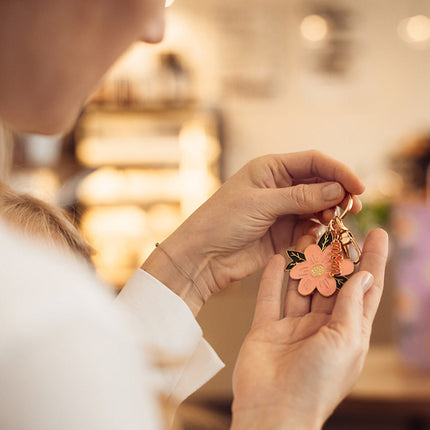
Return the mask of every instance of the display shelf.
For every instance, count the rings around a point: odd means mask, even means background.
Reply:
[[[215,111],[191,106],[179,108],[161,107],[150,109],[139,106],[120,106],[92,104],[82,114],[75,128],[75,148],[76,158],[83,169],[90,169],[88,173],[79,183],[76,191],[78,203],[81,208],[80,226],[84,235],[97,252],[94,261],[100,276],[116,288],[121,288],[128,278],[150,253],[155,243],[163,240],[192,212],[220,186],[221,137],[219,116]]]

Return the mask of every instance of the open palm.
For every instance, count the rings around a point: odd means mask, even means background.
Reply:
[[[297,293],[297,281],[290,280],[287,290],[283,314],[281,319],[281,294],[285,263],[283,257],[275,255],[269,263],[262,277],[252,329],[244,341],[236,365],[233,382],[234,397],[233,410],[233,428],[301,428],[306,429],[320,428],[332,411],[351,389],[361,370],[368,348],[372,322],[381,297],[387,251],[387,236],[383,230],[373,230],[365,241],[359,272],[346,283],[339,294],[326,298],[317,293],[311,296],[303,297]],[[304,249],[313,239],[305,235],[298,243],[298,249]]]

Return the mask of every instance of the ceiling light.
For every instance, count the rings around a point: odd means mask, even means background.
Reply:
[[[398,32],[400,37],[405,41],[409,43],[422,44],[430,40],[430,19],[423,15],[417,15],[405,19],[401,21],[398,27]]]
[[[327,36],[328,32],[328,23],[326,19],[319,15],[309,15],[304,18],[301,23],[300,28],[301,33],[304,38],[312,42],[318,42],[323,40]]]

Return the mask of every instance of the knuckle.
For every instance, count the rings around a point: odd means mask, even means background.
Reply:
[[[309,150],[309,155],[312,157],[316,157],[314,158],[320,157],[322,156],[322,152],[318,150],[314,149],[310,149],[312,150]]]
[[[258,168],[261,166],[268,165],[266,164],[270,163],[273,158],[271,155],[264,155],[255,158],[251,160],[247,163],[250,168]]]
[[[309,191],[307,186],[303,184],[300,184],[295,186],[292,190],[292,197],[298,208],[302,209],[306,209],[308,206],[309,200],[308,191]]]
[[[269,155],[265,155],[253,159],[247,162],[243,168],[248,174],[252,178],[258,178],[268,170],[271,171],[272,167],[272,163],[274,162],[273,157]]]

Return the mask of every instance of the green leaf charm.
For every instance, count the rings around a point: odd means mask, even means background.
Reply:
[[[293,262],[299,263],[305,261],[306,261],[306,259],[305,254],[297,251],[293,251],[287,250],[287,253],[289,257],[293,260]]]
[[[327,231],[321,237],[318,243],[318,245],[321,249],[323,251],[331,244],[333,239],[332,234],[331,232]]]
[[[288,271],[294,268],[297,264],[297,262],[293,261],[289,263],[285,269],[285,271]]]
[[[349,277],[345,276],[334,276],[334,278],[336,282],[336,286],[338,289],[342,289],[341,288],[346,281],[348,281]]]
[[[306,261],[306,259],[305,254],[297,251],[292,251],[288,250],[286,251],[288,255],[292,260],[288,265],[285,270],[286,271],[288,271],[292,269],[299,263]]]

